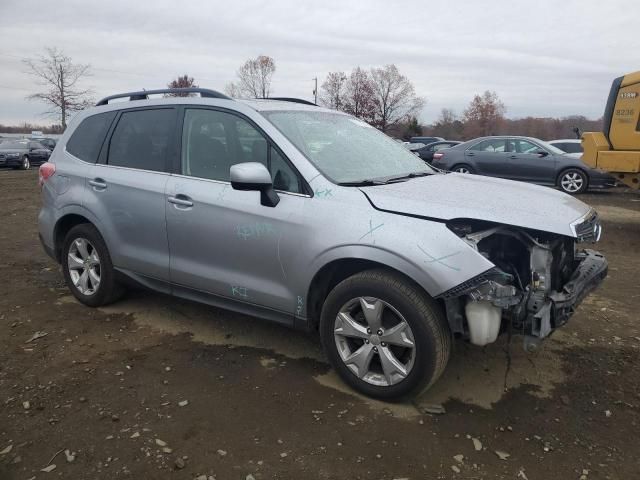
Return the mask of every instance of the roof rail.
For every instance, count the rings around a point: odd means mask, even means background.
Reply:
[[[269,98],[264,98],[260,100],[270,100],[283,101],[296,103],[314,106],[318,106],[317,104],[307,100],[297,98],[289,97],[267,97]]]
[[[203,88],[166,88],[168,89],[147,90],[118,94],[109,96],[102,99],[95,106],[107,105],[110,100],[129,97],[129,101],[140,100],[147,100],[149,95],[160,94],[178,94],[199,93],[202,98],[232,99],[231,98],[217,91]]]

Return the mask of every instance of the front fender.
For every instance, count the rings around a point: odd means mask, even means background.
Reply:
[[[309,286],[317,273],[325,266],[337,260],[355,259],[372,261],[398,271],[406,275],[418,284],[430,295],[434,297],[494,267],[492,263],[447,228],[446,224],[386,213],[382,220],[389,228],[377,230],[375,240],[367,242],[354,242],[344,243],[322,250],[311,262],[306,270],[304,285]]]

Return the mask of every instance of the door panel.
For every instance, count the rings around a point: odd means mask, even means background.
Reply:
[[[519,139],[512,139],[509,143],[510,148],[509,157],[510,169],[513,173],[513,179],[523,181],[544,184],[554,184],[556,173],[556,161],[553,155],[542,156],[536,152],[544,149],[540,146],[527,140]]]
[[[132,169],[97,164],[90,167],[86,190],[86,206],[98,218],[102,220],[101,231],[107,243],[114,266],[165,281],[169,281],[169,252],[166,231],[165,208],[165,186],[169,175],[161,172],[140,171]]]
[[[286,264],[292,253],[300,249],[301,214],[306,196],[299,193],[303,191],[299,174],[292,168],[288,161],[256,126],[243,117],[221,110],[202,108],[185,108],[182,131],[180,173],[171,176],[166,190],[167,224],[170,253],[170,275],[172,284],[203,291],[234,300],[290,313],[292,322],[295,305],[294,287],[286,277]],[[259,192],[233,190],[229,182],[230,166],[243,162],[261,162],[271,173],[275,190],[287,191],[280,193],[280,201],[276,207],[261,206]]]
[[[171,108],[147,108],[126,110],[119,114],[109,138],[100,151],[100,163],[90,166],[86,189],[87,207],[102,221],[101,232],[105,237],[114,265],[119,268],[164,281],[169,281],[169,252],[166,227],[166,204],[165,191],[168,178],[167,165],[169,156],[175,151],[174,144],[177,109]]]
[[[465,151],[465,158],[470,165],[476,168],[476,173],[484,175],[505,178],[510,178],[508,159],[506,151],[506,143],[504,139],[491,139],[482,141]]]
[[[299,248],[296,232],[301,227],[297,225],[305,198],[281,193],[279,204],[273,208],[260,205],[260,192],[234,191],[228,183],[172,175],[167,186],[167,214],[168,236],[171,254],[170,267],[172,283],[230,298],[293,313],[295,295],[293,286],[288,284],[282,265],[291,251]],[[193,206],[185,206],[168,202],[169,198],[189,199]]]

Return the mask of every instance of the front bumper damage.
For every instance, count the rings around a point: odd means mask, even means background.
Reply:
[[[579,264],[570,280],[563,287],[561,291],[557,292],[553,292],[550,296],[551,312],[551,316],[554,320],[555,328],[564,325],[573,314],[575,310],[585,298],[603,282],[608,273],[608,263],[604,256],[598,252],[593,250],[585,250],[578,255],[581,259]]]
[[[537,235],[523,230],[505,226],[498,226],[461,235],[464,240],[495,264],[494,268],[438,296],[444,301],[449,322],[454,333],[469,339],[474,344],[485,345],[494,341],[499,333],[507,332],[524,336],[525,349],[532,350],[555,330],[567,323],[585,297],[600,285],[607,276],[608,264],[604,256],[595,250],[577,248],[585,239],[546,234]],[[592,231],[597,232],[589,241],[598,241],[601,229],[597,218],[590,218]]]

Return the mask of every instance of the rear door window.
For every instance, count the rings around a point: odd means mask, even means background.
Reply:
[[[110,141],[107,161],[108,165],[118,166],[153,171],[166,171],[168,149],[172,144],[176,121],[176,109],[170,108],[126,111],[122,113],[114,130]]]
[[[84,161],[92,163],[96,162],[106,135],[109,128],[117,112],[107,112],[90,116],[84,119],[72,134],[66,145],[67,152]]]
[[[506,139],[492,139],[482,141],[472,146],[469,150],[473,151],[486,152],[495,152],[502,153],[506,151]]]

